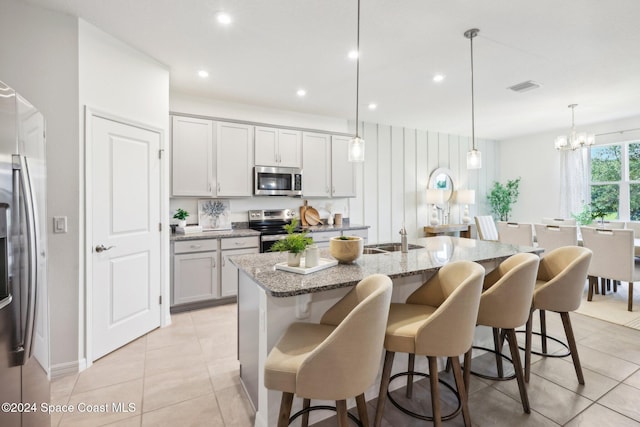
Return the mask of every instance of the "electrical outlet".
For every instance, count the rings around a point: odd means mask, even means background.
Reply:
[[[56,233],[66,233],[67,231],[67,217],[65,216],[54,216],[53,219],[53,232]]]

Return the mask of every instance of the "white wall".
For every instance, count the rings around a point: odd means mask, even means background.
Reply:
[[[497,178],[498,154],[495,141],[476,140],[476,144],[483,157],[482,169],[467,171],[466,166],[466,153],[471,147],[471,138],[434,132],[392,126],[364,123],[362,135],[366,142],[364,165],[359,165],[357,198],[350,200],[351,221],[370,225],[369,242],[399,241],[398,231],[404,223],[410,238],[424,237],[423,227],[428,225],[429,213],[425,198],[429,176],[434,169],[443,166],[452,170],[456,189],[476,189],[476,205],[470,206],[470,216],[487,212],[485,198],[487,185]],[[461,219],[461,209],[455,202],[450,205],[450,223],[459,223]]]
[[[554,140],[556,136],[568,133],[568,127],[554,131],[505,140],[499,143],[500,158],[500,171],[499,180],[503,183],[510,179],[521,177],[519,201],[514,205],[511,220],[522,222],[539,222],[542,217],[558,217],[560,213],[560,153],[554,149]],[[580,124],[575,127],[580,131],[588,131],[597,135],[614,132],[630,129],[640,128],[640,116],[620,120],[593,124]],[[628,140],[629,134],[598,135],[596,143],[603,143]]]
[[[84,147],[89,142],[84,140],[84,111],[86,107],[110,114],[128,121],[157,129],[161,132],[161,147],[168,151],[169,72],[167,67],[88,23],[80,19],[79,24],[79,75],[80,125],[79,130],[81,134],[80,161],[83,177],[79,192],[84,195]],[[168,227],[165,227],[162,241],[163,279],[164,300],[169,302],[169,266]],[[86,287],[91,286],[91,277],[80,280],[80,343],[81,359],[85,356],[83,323],[85,310],[84,303]],[[162,209],[164,213],[168,211],[168,154],[164,159]],[[90,249],[85,249],[83,234],[79,244],[81,264]],[[163,306],[164,322],[169,322],[169,307],[167,303]],[[168,212],[161,218],[166,225],[169,221]],[[88,247],[93,247],[90,241]],[[83,197],[80,205],[84,204]]]
[[[63,365],[69,362],[71,370],[78,358],[78,287],[79,267],[78,252],[80,209],[79,201],[78,68],[78,45],[77,22],[74,18],[29,5],[24,1],[2,0],[0,9],[0,79],[15,89],[41,110],[46,120],[47,131],[48,193],[47,201],[48,247],[48,280],[50,305],[51,365]],[[68,232],[64,234],[52,234],[50,227],[54,216],[68,216]]]

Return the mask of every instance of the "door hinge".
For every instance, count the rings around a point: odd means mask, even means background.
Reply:
[[[162,305],[162,295],[160,295],[159,298],[159,305]]]
[[[162,224],[160,221],[159,226],[159,231],[162,231]]]
[[[159,149],[158,154],[159,157],[157,158],[162,159],[162,154],[164,150],[165,149]]]

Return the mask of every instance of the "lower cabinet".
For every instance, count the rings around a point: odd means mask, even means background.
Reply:
[[[204,306],[209,302],[214,304],[216,299],[235,296],[237,292],[238,275],[236,267],[228,260],[229,256],[259,252],[259,237],[238,237],[232,238],[198,239],[173,242],[173,253],[172,296],[171,307],[183,306],[182,310]]]
[[[323,248],[329,247],[329,242],[332,237],[345,236],[358,236],[364,238],[364,244],[367,244],[368,238],[368,229],[351,229],[339,231],[316,231],[312,232],[309,236],[313,238],[314,242],[318,247]]]
[[[209,239],[174,242],[173,282],[172,305],[176,305],[218,298],[220,295],[218,283],[218,239]]]

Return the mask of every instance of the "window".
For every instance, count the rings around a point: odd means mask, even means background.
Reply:
[[[628,143],[595,146],[590,149],[590,182],[591,202],[592,206],[601,209],[607,212],[605,219],[635,220],[640,220],[640,141],[626,142]]]

